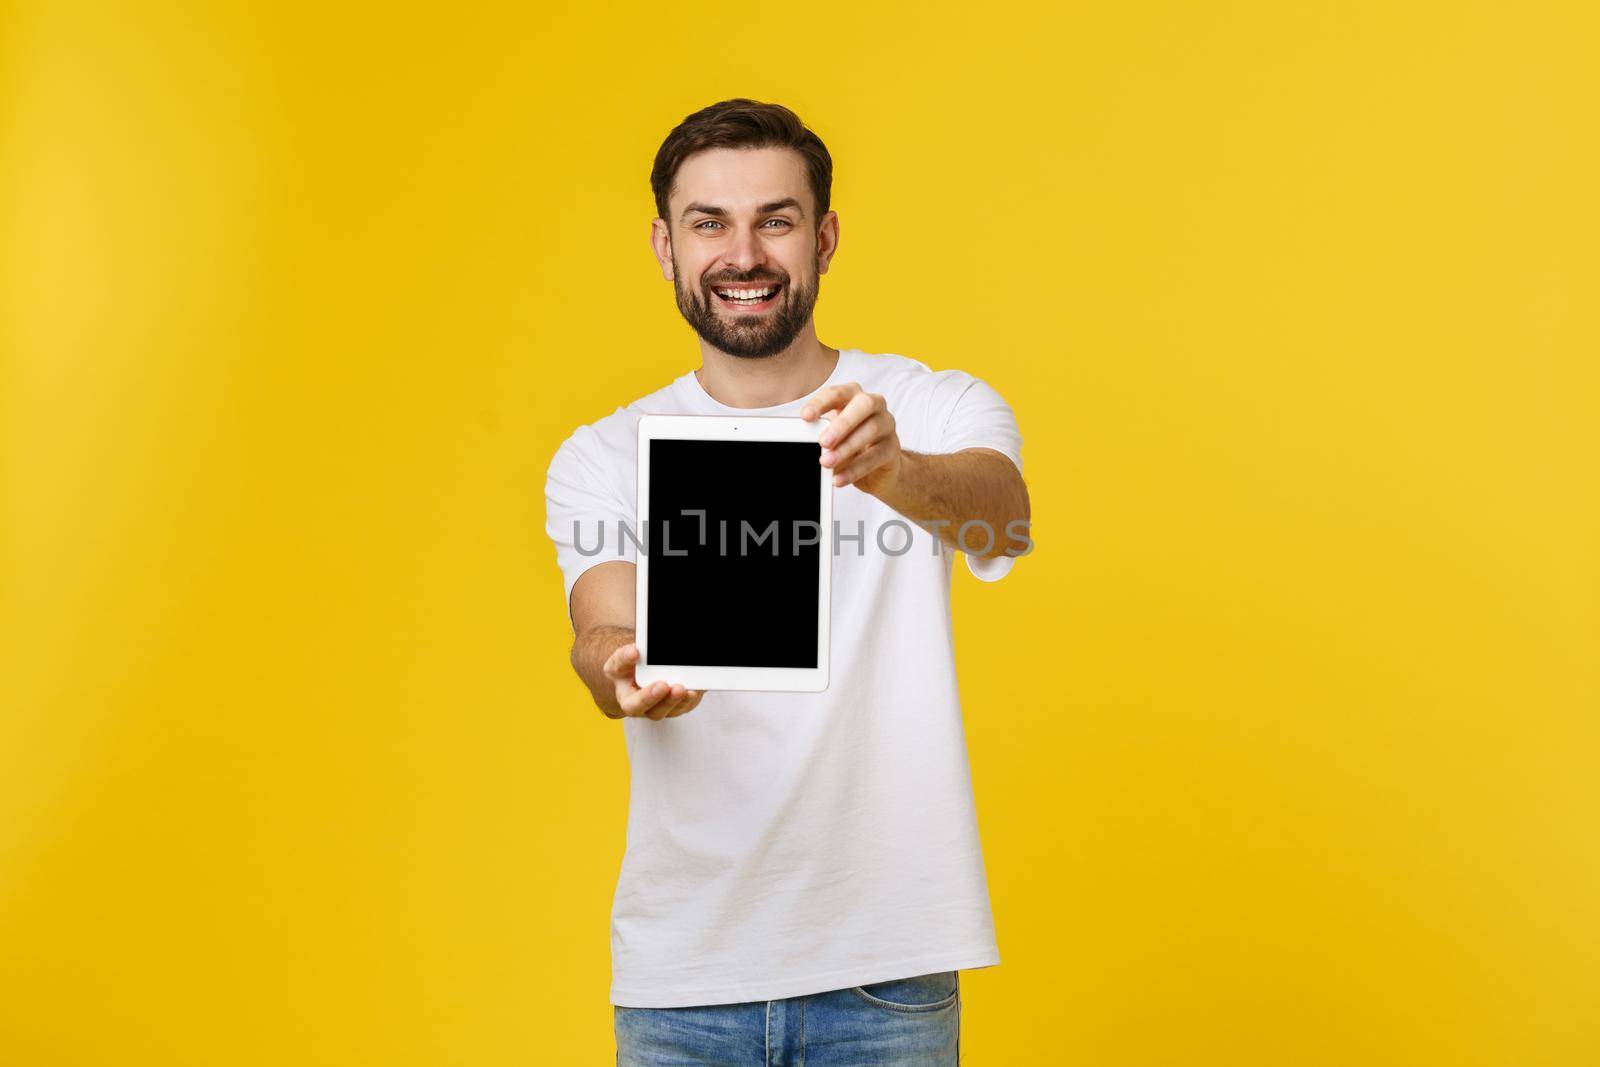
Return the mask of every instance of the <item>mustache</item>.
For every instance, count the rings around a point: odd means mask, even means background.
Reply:
[[[756,278],[742,278],[732,279],[728,278],[708,280],[705,285],[709,288],[739,285],[778,284],[787,284],[787,278],[770,278],[758,277]]]

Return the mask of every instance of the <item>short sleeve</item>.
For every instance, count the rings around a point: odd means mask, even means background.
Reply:
[[[570,618],[572,589],[581,575],[594,565],[615,560],[636,562],[636,546],[631,534],[635,530],[633,509],[619,498],[608,479],[592,433],[582,429],[560,445],[548,468],[545,490],[546,532],[555,547],[557,563],[563,575],[564,591]]]
[[[937,451],[950,453],[973,447],[987,447],[1005,454],[1021,471],[1022,465],[1022,441],[1015,417],[1009,405],[995,389],[981,379],[959,372],[944,372],[954,376],[943,386],[946,390],[955,392],[955,399],[947,405]]]
[[[941,391],[954,395],[954,399],[936,408],[943,413],[942,428],[937,438],[937,453],[951,453],[974,447],[990,448],[1003,454],[1022,470],[1022,440],[1014,413],[999,392],[983,380],[960,371],[944,371],[939,374]],[[1009,573],[1015,563],[1015,557],[1005,556],[982,560],[963,551],[970,571],[982,581],[997,581]],[[1004,530],[993,532],[997,538],[1005,538]]]

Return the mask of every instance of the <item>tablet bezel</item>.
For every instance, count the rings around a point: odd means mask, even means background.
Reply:
[[[815,442],[831,419],[825,416],[814,421],[788,416],[716,416],[647,414],[639,419],[637,448],[638,470],[636,543],[642,546],[636,553],[636,612],[635,641],[641,653],[635,668],[635,680],[641,688],[658,680],[681,684],[690,689],[795,692],[821,692],[829,687],[829,671],[833,494],[833,469],[818,464],[820,530],[817,613],[817,668],[716,666],[656,663],[651,660],[648,627],[649,547],[645,540],[649,525],[649,442],[653,440],[768,441]],[[773,604],[772,611],[785,610],[783,605]]]

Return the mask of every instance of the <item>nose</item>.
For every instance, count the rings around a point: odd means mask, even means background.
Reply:
[[[727,267],[742,274],[750,272],[765,262],[765,254],[757,234],[752,228],[742,227],[736,229],[726,250],[724,260]]]

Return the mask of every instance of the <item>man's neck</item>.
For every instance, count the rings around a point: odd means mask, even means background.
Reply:
[[[720,403],[737,408],[762,408],[776,406],[809,396],[825,383],[837,364],[840,352],[821,344],[810,331],[787,349],[770,357],[752,359],[732,356],[702,342],[702,366],[696,372],[697,379],[707,394]]]

